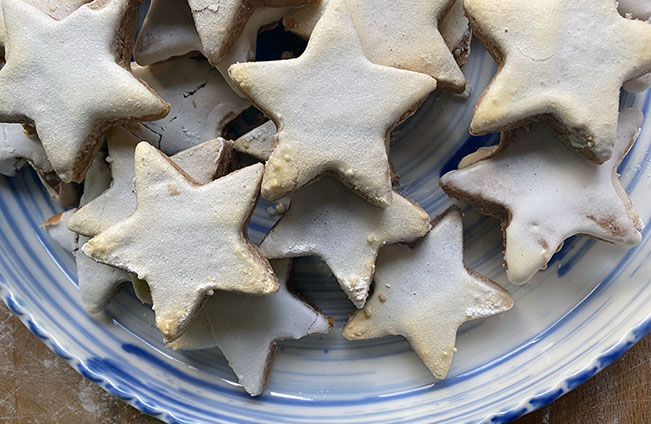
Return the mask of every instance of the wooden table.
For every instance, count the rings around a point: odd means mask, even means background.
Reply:
[[[49,350],[14,317],[10,313],[4,304],[0,304],[0,423],[13,424],[42,423],[85,424],[157,423],[156,419],[145,415],[105,392],[95,384],[85,379]],[[651,424],[651,393],[649,389],[651,382],[651,337],[647,336],[612,365],[582,386],[543,409],[517,420],[515,424]]]

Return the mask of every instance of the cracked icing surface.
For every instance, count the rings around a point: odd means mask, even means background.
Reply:
[[[200,143],[220,137],[226,124],[235,118],[252,104],[238,95],[236,95],[218,71],[203,60],[190,58],[177,58],[146,67],[132,65],[133,73],[146,82],[164,99],[171,105],[170,113],[163,119],[145,123],[146,127],[160,136],[160,149],[165,153],[171,155]]]
[[[134,191],[134,157],[137,144],[141,141],[129,131],[120,127],[115,127],[107,134],[109,157],[113,182],[107,190],[79,209],[69,221],[69,229],[87,236],[94,236],[129,217],[136,208],[136,197]],[[180,152],[171,157],[172,161],[199,184],[205,184],[222,175],[227,171],[227,163],[230,156],[226,145],[223,139],[216,139]]]
[[[170,107],[128,70],[128,58],[130,54],[136,3],[125,0],[116,0],[108,3],[96,2],[81,7],[61,21],[57,21],[38,9],[19,0],[3,0],[4,16],[7,31],[5,65],[0,71],[0,120],[7,122],[33,122],[51,164],[63,182],[80,182],[92,160],[93,153],[98,149],[104,133],[112,123],[162,118]]]
[[[468,201],[482,210],[502,217],[505,239],[505,258],[508,279],[513,283],[521,284],[530,280],[537,271],[544,268],[565,239],[576,234],[587,235],[615,243],[631,246],[640,243],[642,224],[630,200],[618,179],[617,168],[637,136],[643,118],[639,110],[627,109],[620,114],[618,133],[613,157],[600,167],[571,152],[553,135],[545,124],[537,123],[528,128],[504,133],[499,149],[460,170],[450,172],[441,178],[441,186],[448,195]],[[495,210],[495,206],[508,211],[508,215]]]
[[[341,287],[356,307],[361,308],[365,303],[375,268],[375,260],[379,249],[384,245],[407,240],[425,235],[429,228],[429,217],[425,211],[408,199],[394,191],[392,205],[386,208],[381,208],[371,205],[348,190],[333,178],[324,178],[300,190],[293,196],[288,210],[263,240],[260,247],[265,256],[272,258],[292,257],[318,255],[325,261],[337,279]]]
[[[396,124],[409,115],[436,86],[435,80],[423,74],[372,64],[364,55],[354,26],[344,3],[337,1],[330,2],[325,15],[318,23],[305,51],[299,58],[279,61],[234,64],[230,69],[231,76],[243,92],[274,121],[278,128],[276,145],[267,163],[262,188],[262,195],[269,200],[276,200],[287,195],[325,173],[333,174],[363,197],[376,204],[386,206],[391,203],[391,184],[387,153],[387,134]]]
[[[260,395],[264,390],[273,359],[276,343],[283,340],[299,339],[308,335],[328,333],[332,328],[331,320],[293,294],[286,288],[290,272],[291,260],[273,260],[271,263],[278,277],[280,289],[277,293],[267,296],[254,296],[222,292],[217,293],[207,301],[195,320],[181,337],[171,344],[174,349],[189,350],[205,349],[219,347],[244,388],[252,396]]]
[[[149,144],[142,142],[136,148],[135,169],[136,210],[131,216],[96,236],[83,246],[82,251],[94,259],[130,271],[149,284],[156,318],[156,324],[167,340],[172,341],[179,337],[191,322],[204,300],[218,290],[236,291],[253,294],[271,294],[278,289],[277,280],[268,262],[244,234],[250,214],[256,203],[264,166],[260,164],[250,166],[204,185],[199,185],[176,167],[169,159]]]
[[[314,2],[318,0],[188,0],[196,27],[203,49],[203,53],[214,66],[218,65],[230,51],[242,33],[255,8],[266,7],[284,7],[301,5]]]
[[[454,206],[433,222],[433,228],[413,249],[401,244],[391,245],[383,248],[378,256],[374,291],[363,310],[355,312],[344,328],[344,337],[350,340],[372,339],[392,335],[403,335],[409,342],[412,348],[436,378],[442,379],[447,375],[455,348],[456,332],[460,325],[467,321],[491,316],[509,310],[514,302],[507,292],[496,283],[465,267],[463,261],[463,226],[460,211]]]
[[[424,73],[436,78],[441,87],[462,92],[465,86],[465,79],[451,52],[460,43],[460,38],[450,49],[446,44],[457,38],[458,27],[451,22],[446,23],[449,39],[445,40],[445,34],[439,33],[438,22],[446,15],[454,0],[418,0],[405,3],[392,0],[346,0],[359,35],[366,56],[375,63]],[[286,29],[308,39],[314,27],[326,8],[329,0],[323,0],[320,4],[307,6],[285,17],[283,21]],[[466,20],[462,33],[468,32],[468,24]],[[458,16],[459,8],[455,12]]]
[[[616,137],[620,88],[624,82],[642,75],[651,70],[651,26],[643,22],[623,18],[618,12],[614,0],[577,0],[569,2],[558,0],[527,2],[516,0],[489,1],[481,0],[465,0],[464,6],[474,32],[500,64],[501,68],[476,105],[470,132],[477,135],[500,131],[505,127],[515,127],[527,120],[543,118],[553,125],[556,132],[568,145],[596,163],[603,163],[611,157],[614,141]]]

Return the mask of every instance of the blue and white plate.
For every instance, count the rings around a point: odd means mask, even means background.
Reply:
[[[251,398],[240,388],[219,350],[185,353],[165,349],[150,310],[138,302],[130,291],[123,291],[103,314],[89,317],[80,306],[73,258],[55,244],[38,224],[58,211],[32,172],[0,181],[0,296],[36,335],[86,377],[145,412],[169,422],[306,423],[359,423],[506,422],[547,404],[587,380],[618,357],[651,329],[651,238],[648,233],[651,228],[651,125],[644,126],[639,140],[621,167],[621,178],[647,226],[642,244],[630,250],[587,238],[571,238],[549,266],[526,286],[517,287],[507,284],[502,263],[500,224],[465,207],[467,265],[507,286],[517,303],[512,311],[497,317],[471,323],[461,329],[452,368],[447,380],[436,382],[402,338],[392,337],[363,342],[348,342],[341,335],[341,328],[352,308],[317,258],[298,262],[293,284],[337,321],[333,333],[280,345],[266,393],[258,398]],[[495,71],[494,62],[477,43],[465,72],[473,89],[469,98],[438,95],[429,100],[413,118],[396,132],[391,158],[401,177],[403,193],[419,202],[434,217],[452,203],[438,188],[439,175],[457,166],[459,159],[481,145],[497,143],[497,136],[468,137],[468,128],[475,102]],[[250,235],[259,242],[272,220],[261,204],[252,220]],[[624,95],[621,103],[649,112],[649,95]]]

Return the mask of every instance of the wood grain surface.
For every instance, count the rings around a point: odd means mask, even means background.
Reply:
[[[155,423],[159,421],[141,413],[125,403],[105,392],[95,384],[83,378],[64,361],[56,356],[32,334],[0,302],[0,424],[35,424],[52,423],[91,424]],[[582,386],[543,409],[517,420],[515,424],[651,424],[651,394],[649,388],[651,381],[651,337],[647,336],[612,365]]]

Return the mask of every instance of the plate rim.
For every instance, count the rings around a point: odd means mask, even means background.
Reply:
[[[617,343],[606,350],[599,353],[581,367],[579,371],[563,375],[555,385],[533,396],[526,396],[513,406],[495,411],[480,419],[477,423],[486,423],[505,424],[544,407],[586,382],[619,358],[633,346],[648,334],[651,334],[651,313],[644,319],[635,325],[622,335]],[[101,372],[91,371],[84,361],[77,356],[65,350],[57,339],[37,323],[31,311],[21,304],[20,299],[16,297],[7,281],[0,280],[0,294],[4,303],[12,313],[21,321],[23,325],[53,352],[83,377],[96,384],[108,393],[127,403],[141,412],[168,423],[184,422],[162,405],[151,405],[143,401],[137,394],[118,388],[109,376]]]

